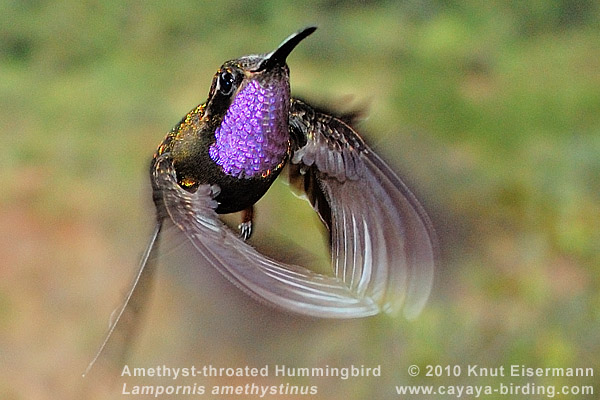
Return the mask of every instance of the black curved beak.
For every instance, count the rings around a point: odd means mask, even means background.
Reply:
[[[254,72],[265,70],[284,65],[287,57],[292,51],[301,41],[314,32],[318,28],[315,26],[310,26],[305,28],[304,28],[286,38],[275,50],[265,56],[265,58]]]

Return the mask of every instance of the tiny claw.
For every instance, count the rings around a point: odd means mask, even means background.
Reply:
[[[249,239],[251,237],[252,233],[252,221],[245,221],[238,225],[239,233],[240,238],[241,238],[245,241]]]
[[[240,236],[244,241],[249,239],[252,234],[252,226],[254,211],[253,206],[250,206],[242,211],[242,223],[237,227],[240,231]]]

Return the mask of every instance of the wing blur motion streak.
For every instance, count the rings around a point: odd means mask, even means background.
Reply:
[[[89,364],[82,376],[87,375],[102,354],[104,358],[114,359],[120,361],[124,359],[125,355],[140,322],[140,318],[146,304],[154,278],[156,262],[156,252],[158,247],[159,237],[162,227],[162,219],[159,219],[156,224],[150,240],[145,251],[142,256],[140,264],[130,288],[121,306],[114,310],[109,326],[109,328],[104,340],[93,359]]]

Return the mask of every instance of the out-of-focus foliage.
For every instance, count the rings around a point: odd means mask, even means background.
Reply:
[[[600,374],[600,7],[592,0],[530,1],[290,1],[75,1],[5,0],[0,2],[0,122],[3,150],[0,160],[0,335],[0,398],[10,399],[98,398],[119,398],[120,381],[113,391],[102,377],[83,383],[80,376],[101,337],[108,317],[125,290],[154,220],[146,171],[150,157],[165,133],[189,110],[206,98],[212,75],[223,61],[248,53],[267,52],[297,28],[314,23],[320,28],[289,56],[293,93],[318,103],[368,108],[360,129],[377,150],[396,167],[429,209],[439,234],[442,257],[430,303],[418,320],[409,322],[382,317],[352,322],[305,321],[258,308],[247,314],[238,305],[249,300],[233,291],[231,303],[220,290],[201,292],[189,251],[174,232],[162,255],[159,284],[131,360],[141,366],[205,364],[236,366],[284,363],[300,366],[382,364],[384,376],[377,380],[294,379],[295,384],[318,384],[320,398],[396,398],[393,384],[498,384],[502,377],[476,381],[465,378],[409,378],[407,365],[448,364],[493,366],[521,364],[533,367],[592,367]],[[259,204],[256,245],[267,251],[317,265],[326,265],[326,245],[306,204],[292,197],[281,182]],[[537,384],[593,384],[583,379],[535,378]],[[204,379],[205,385],[228,382]],[[271,377],[268,384],[287,382]]]

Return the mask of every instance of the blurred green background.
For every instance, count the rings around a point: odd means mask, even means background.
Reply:
[[[253,303],[213,272],[195,269],[191,249],[173,229],[163,247],[157,284],[129,363],[133,366],[258,366],[280,364],[295,366],[382,365],[383,377],[347,380],[269,377],[256,383],[318,385],[321,399],[395,398],[395,384],[516,384],[595,385],[595,399],[600,391],[600,92],[600,8],[594,0],[526,1],[252,1],[82,1],[0,0],[0,120],[4,150],[0,160],[0,364],[0,399],[119,398],[124,378],[110,387],[110,373],[101,371],[83,381],[80,376],[101,341],[110,313],[125,293],[154,221],[147,170],[151,155],[168,130],[188,111],[206,99],[212,76],[223,61],[246,54],[268,52],[290,33],[310,23],[320,27],[289,56],[293,93],[318,103],[367,108],[368,117],[359,127],[373,147],[396,168],[429,210],[439,235],[442,256],[430,302],[419,318],[411,322],[384,316],[355,321],[321,321],[288,316]],[[277,183],[259,205],[255,246],[309,264],[326,265],[325,244],[309,206],[291,196],[285,184]],[[594,367],[596,378],[527,378],[409,377],[406,370],[410,364],[458,365],[505,366],[518,363],[532,367]],[[128,384],[244,384],[252,380],[207,378],[181,380],[129,379]]]

